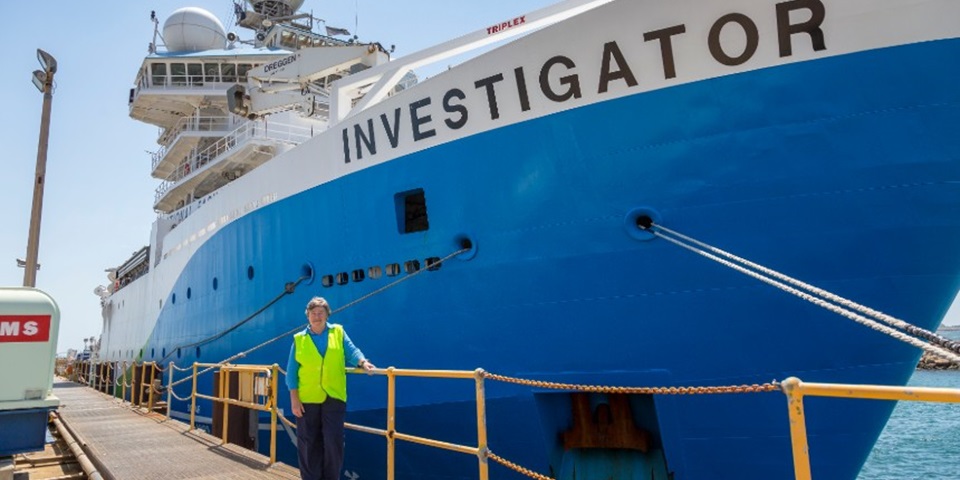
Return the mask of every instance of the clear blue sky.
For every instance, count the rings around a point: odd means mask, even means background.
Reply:
[[[38,68],[34,49],[42,48],[57,57],[59,65],[51,126],[43,216],[37,286],[55,297],[62,311],[58,351],[82,347],[84,337],[98,336],[101,328],[100,305],[92,289],[106,282],[104,268],[116,267],[149,241],[154,190],[159,182],[149,177],[150,151],[156,150],[157,129],[128,118],[127,95],[153,35],[149,11],[155,10],[162,23],[175,9],[188,6],[204,7],[222,20],[229,31],[242,31],[227,24],[233,8],[230,0],[156,0],[152,2],[109,0],[105,2],[55,2],[39,12],[31,2],[8,2],[3,11],[8,21],[0,33],[0,42],[10,54],[0,80],[0,95],[5,112],[0,199],[3,209],[3,227],[0,231],[0,285],[22,285],[23,272],[14,261],[25,256],[42,98],[30,81],[32,71]],[[331,25],[355,31],[362,40],[396,46],[399,57],[550,4],[554,0],[419,0],[390,2],[367,0],[306,0],[304,8]],[[960,311],[955,304],[947,323],[960,324]]]

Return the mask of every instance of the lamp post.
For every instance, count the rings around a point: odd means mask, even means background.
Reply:
[[[37,156],[34,188],[31,217],[28,237],[26,261],[24,277],[24,286],[34,287],[36,283],[40,230],[48,141],[50,116],[53,93],[53,82],[57,67],[57,63],[54,57],[40,49],[37,49],[37,58],[43,70],[34,70],[32,80],[35,86],[44,94]]]

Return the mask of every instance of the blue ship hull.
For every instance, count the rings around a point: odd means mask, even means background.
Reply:
[[[266,206],[222,228],[193,255],[164,307],[143,356],[149,361],[222,331],[261,307],[311,265],[315,277],[249,323],[221,339],[173,358],[178,364],[218,361],[304,323],[303,308],[310,296],[323,295],[336,308],[387,284],[388,276],[324,288],[320,276],[451,254],[468,237],[475,249],[333,317],[376,364],[404,368],[473,369],[548,381],[637,386],[727,385],[761,383],[796,376],[806,381],[904,385],[921,352],[663,241],[638,239],[629,212],[642,207],[658,214],[664,225],[931,330],[939,324],[960,284],[960,92],[955,85],[960,63],[960,42],[948,40],[857,53],[740,74],[614,99],[483,133],[372,167]],[[635,420],[652,434],[675,479],[767,479],[792,477],[786,401],[781,393],[635,397]],[[564,454],[556,438],[570,423],[570,394],[487,382],[489,445],[494,452],[542,473],[559,473]],[[893,402],[808,399],[806,405],[813,474],[816,479],[854,479],[891,412]],[[471,382],[402,379],[398,381],[398,431],[468,444],[477,442]],[[476,458],[398,442],[398,478],[476,478]],[[348,421],[384,428],[385,380],[351,376]],[[384,478],[384,439],[350,431],[345,469],[367,478]],[[429,214],[429,231],[399,234],[393,195],[418,188],[424,190]],[[285,363],[290,342],[282,341],[253,353],[244,363]],[[281,458],[295,465],[294,446],[281,434]],[[493,478],[523,478],[493,466]]]

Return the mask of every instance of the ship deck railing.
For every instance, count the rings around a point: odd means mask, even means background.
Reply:
[[[158,139],[159,149],[151,154],[152,159],[151,170],[155,171],[183,134],[197,133],[204,134],[219,134],[224,135],[236,128],[239,123],[235,117],[225,116],[204,116],[194,115],[189,117],[185,117],[178,121],[174,127],[167,129],[161,129]]]
[[[576,392],[635,393],[670,395],[733,393],[751,393],[780,391],[786,395],[795,478],[799,480],[812,480],[803,398],[808,396],[831,397],[836,398],[960,403],[960,389],[921,387],[815,383],[806,383],[795,377],[770,384],[711,387],[625,387],[565,384],[493,375],[483,370],[421,370],[390,368],[372,370],[352,369],[348,373],[387,376],[386,425],[382,428],[347,423],[346,428],[365,433],[384,437],[387,444],[386,472],[388,480],[393,480],[395,473],[395,442],[399,440],[478,457],[478,475],[481,480],[489,480],[488,459],[530,477],[541,480],[549,478],[495,455],[488,446],[486,423],[486,379],[539,388]],[[196,399],[206,399],[223,405],[221,443],[227,444],[229,406],[233,405],[271,413],[270,463],[275,462],[278,421],[294,429],[297,425],[280,414],[278,406],[278,387],[280,374],[287,374],[278,365],[194,364],[187,368],[179,368],[172,362],[164,369],[155,362],[127,363],[85,361],[74,363],[72,378],[137,406],[155,409],[155,395],[166,394],[168,407],[173,398],[191,403],[190,428],[195,429]],[[399,432],[396,428],[396,377],[438,378],[472,380],[475,386],[477,445],[461,445]],[[208,395],[198,392],[198,377],[210,371],[219,376],[217,392]],[[189,397],[181,398],[173,394],[173,386],[190,381],[192,388]],[[162,373],[167,373],[168,383],[164,388],[156,388]],[[191,372],[179,380],[173,379],[176,371]],[[135,373],[131,378],[139,378],[140,384],[128,380],[128,372]],[[123,385],[122,393],[114,388]]]
[[[309,127],[261,121],[253,121],[244,124],[205,149],[195,152],[189,156],[186,162],[179,166],[157,187],[155,197],[155,204],[159,203],[167,193],[181,183],[202,174],[224,160],[231,157],[232,152],[239,151],[242,146],[254,141],[263,141],[271,143],[283,143],[295,146],[311,138],[315,132]]]

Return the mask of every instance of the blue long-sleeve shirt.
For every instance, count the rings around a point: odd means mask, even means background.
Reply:
[[[285,383],[289,390],[298,389],[299,383],[298,373],[300,366],[295,357],[295,342],[291,347],[289,354],[286,371],[287,371]],[[353,367],[358,366],[365,358],[363,354],[353,343],[344,329],[343,343],[346,365]],[[312,333],[309,326],[303,331],[309,334],[321,356],[325,356],[328,343],[329,323],[320,334]]]

